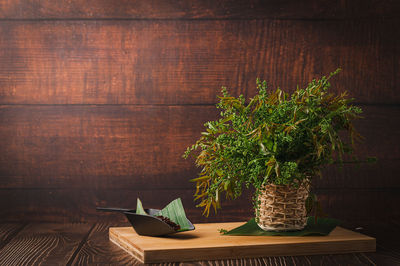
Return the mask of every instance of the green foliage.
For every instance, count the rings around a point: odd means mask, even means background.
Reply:
[[[203,215],[209,216],[210,208],[214,207],[215,213],[220,206],[220,195],[223,191],[228,199],[234,199],[241,195],[243,186],[248,187],[252,186],[258,191],[266,184],[272,183],[278,185],[296,185],[305,180],[320,174],[321,166],[343,162],[342,155],[346,153],[352,153],[354,142],[362,137],[353,129],[352,121],[360,117],[361,109],[351,105],[346,92],[336,96],[328,92],[330,86],[329,79],[339,72],[340,68],[326,77],[313,81],[304,89],[297,89],[291,96],[280,89],[268,92],[266,82],[257,81],[258,94],[247,102],[242,95],[236,98],[230,95],[224,87],[217,108],[222,109],[218,120],[205,123],[206,130],[195,144],[188,148],[184,155],[184,159],[188,157],[190,153],[195,152],[196,156],[196,163],[202,170],[197,178],[192,179],[196,184],[195,200],[200,200],[198,207],[204,207]]]

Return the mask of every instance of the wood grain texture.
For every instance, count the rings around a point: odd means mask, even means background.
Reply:
[[[114,227],[109,229],[109,237],[112,242],[142,262],[147,263],[161,262],[192,261],[201,260],[250,258],[268,256],[286,256],[322,254],[335,254],[361,252],[375,252],[375,239],[337,226],[328,236],[290,237],[276,237],[272,236],[268,237],[250,236],[222,236],[218,233],[218,229],[222,228],[230,230],[243,224],[243,222],[237,222],[235,223],[213,223],[195,224],[196,230],[189,232],[185,232],[156,239],[149,237],[144,237],[137,234],[132,227]]]
[[[246,265],[255,266],[267,265],[268,266],[292,266],[305,265],[303,266],[322,265],[334,266],[341,265],[376,265],[376,262],[397,262],[389,257],[385,260],[374,260],[370,258],[376,254],[374,253],[353,253],[351,254],[320,255],[308,256],[291,256],[269,257],[256,258],[238,259],[230,259],[220,260],[204,261],[169,263],[151,264],[154,265],[162,265],[175,266],[182,265],[221,266],[229,265],[236,266]],[[377,265],[394,265],[392,264],[382,264]]]
[[[19,223],[0,223],[0,250],[20,231],[21,231],[25,224]]]
[[[65,265],[86,234],[87,234],[91,226],[82,224],[70,224],[66,225],[60,224],[31,224],[26,227],[3,248],[0,253],[0,265]]]
[[[137,195],[155,208],[181,195],[194,222],[206,222],[192,201],[193,185],[186,181],[195,176],[197,171],[192,162],[181,160],[181,153],[198,138],[204,122],[215,118],[217,113],[213,106],[221,86],[231,87],[234,95],[242,93],[248,97],[254,95],[256,76],[267,80],[271,88],[280,87],[291,91],[298,85],[303,86],[312,79],[342,67],[344,71],[333,80],[335,92],[346,90],[365,106],[365,120],[356,123],[360,131],[367,139],[365,147],[361,144],[359,154],[378,156],[378,163],[355,169],[346,166],[342,172],[329,168],[324,171],[324,179],[315,181],[315,188],[327,212],[341,220],[376,221],[382,219],[399,219],[398,198],[400,186],[397,170],[400,157],[398,137],[399,133],[400,35],[398,30],[400,5],[397,1],[279,1],[173,1],[163,0],[137,1],[75,0],[70,1],[4,0],[0,4],[0,221],[96,221],[99,217],[123,222],[125,218],[95,212],[95,206],[135,207]],[[252,217],[249,191],[241,201],[227,202],[218,216],[210,217],[208,221],[240,220]],[[291,259],[276,258],[251,263],[288,263]],[[323,264],[341,262],[328,256],[322,259]],[[303,262],[321,263],[321,258],[305,258]],[[361,255],[352,258],[368,263]]]
[[[250,191],[246,191],[242,197],[234,201],[222,200],[222,208],[215,216],[212,212],[208,218],[201,216],[202,210],[195,207],[196,203],[192,201],[194,189],[152,190],[145,190],[130,188],[113,190],[101,189],[58,189],[54,190],[48,189],[14,189],[0,190],[0,197],[8,201],[0,201],[0,217],[5,222],[29,221],[34,222],[46,221],[65,222],[94,222],[101,218],[110,221],[127,221],[122,214],[98,212],[94,209],[98,206],[109,207],[119,207],[135,209],[137,196],[141,199],[145,207],[156,208],[161,208],[174,199],[181,197],[188,217],[193,223],[237,221],[249,220],[253,215]],[[331,217],[339,219],[345,222],[358,221],[368,221],[372,223],[382,220],[391,220],[400,219],[400,212],[398,206],[400,199],[399,189],[386,190],[380,189],[369,190],[343,189],[318,189],[314,190],[323,207],[324,212]]]
[[[191,1],[179,0],[175,1],[163,0],[135,1],[119,0],[110,1],[104,0],[99,1],[91,0],[86,1],[80,0],[67,1],[57,0],[35,0],[31,1],[25,0],[3,0],[0,7],[0,18],[5,19],[75,19],[79,18],[90,19],[201,19],[209,18],[218,19],[252,19],[269,18],[292,19],[349,19],[391,17],[398,17],[400,7],[397,1],[378,1],[374,0],[362,1],[327,1],[309,0],[300,2],[294,1],[223,0],[217,1]]]
[[[388,220],[373,224],[370,223],[347,225],[351,229],[362,226],[362,233],[373,236],[377,238],[377,253],[360,253],[329,255],[297,256],[269,257],[242,259],[234,259],[190,262],[190,265],[272,265],[276,266],[299,265],[386,265],[396,265],[400,263],[398,237],[400,228],[398,223],[396,223]],[[77,250],[73,261],[68,262],[72,265],[118,265],[122,264],[127,265],[141,265],[140,262],[132,260],[130,256],[109,242],[108,237],[108,228],[112,226],[124,226],[124,223],[105,223],[101,222],[95,225],[86,240],[82,235],[83,246]],[[30,224],[23,232],[23,237],[19,238],[18,242],[21,247],[32,247],[36,242],[31,240],[40,237],[44,237],[55,230],[61,234],[68,232],[86,231],[89,225],[81,224],[83,229],[79,231],[77,224],[51,225],[52,229],[50,229],[48,224]],[[50,261],[42,261],[43,265],[65,264],[65,255],[61,252],[63,245],[59,245],[49,254],[56,260]],[[10,265],[21,265],[21,253],[18,251],[6,254]],[[154,265],[167,265],[171,266],[188,265],[188,263],[162,263]],[[28,248],[22,256],[26,258],[30,256],[31,249]],[[9,228],[4,231],[20,226],[9,224],[3,228]],[[0,257],[4,255],[0,251]],[[387,230],[388,226],[392,230]],[[11,250],[8,246],[6,250]]]
[[[279,87],[293,91],[297,85],[304,86],[313,79],[342,67],[344,71],[335,78],[333,91],[349,90],[352,97],[356,97],[358,102],[371,103],[399,103],[399,74],[400,37],[397,27],[399,19],[373,21],[323,21],[263,20],[139,21],[0,21],[0,103],[7,104],[208,104],[216,102],[216,95],[222,85],[232,88],[233,94],[243,93],[248,96],[255,95],[255,81],[257,77],[267,80],[271,88]]]
[[[44,221],[67,222],[95,222],[99,219],[110,221],[126,222],[126,218],[123,214],[102,212],[96,211],[96,207],[119,207],[131,209],[136,209],[136,198],[140,198],[143,203],[145,208],[155,208],[160,209],[176,198],[181,198],[188,218],[193,222],[238,221],[248,219],[253,216],[250,198],[250,193],[245,193],[239,201],[223,201],[223,209],[218,212],[218,216],[211,216],[208,218],[201,216],[202,210],[195,207],[195,203],[193,200],[194,189],[161,189],[147,190],[127,187],[123,189],[23,189],[12,189],[0,190],[0,197],[9,201],[0,201],[0,216],[2,220],[15,222],[22,221],[40,222]]]
[[[112,189],[138,188],[143,189],[187,189],[195,187],[189,180],[197,176],[198,169],[194,166],[194,158],[185,160],[181,157],[187,147],[194,143],[204,129],[203,123],[217,118],[218,110],[213,106],[66,106],[23,106],[0,106],[0,117],[3,122],[0,127],[0,188],[44,188],[53,189],[66,188],[89,189],[93,188]],[[358,144],[360,158],[367,156],[378,156],[378,163],[358,167],[351,165],[340,170],[330,167],[323,172],[323,178],[315,183],[321,188],[400,188],[397,171],[400,154],[398,139],[400,132],[400,107],[389,107],[363,106],[365,119],[357,123],[357,128],[366,139],[364,143]]]
[[[377,265],[400,265],[400,251],[399,253],[400,245],[398,239],[400,235],[400,224],[395,220],[383,220],[372,223],[368,222],[360,222],[353,224],[349,224],[345,227],[354,230],[355,228],[359,229],[357,231],[370,236],[376,237],[377,241],[377,252],[368,254],[368,258]]]
[[[192,161],[185,161],[180,157],[187,146],[194,142],[202,128],[202,124],[216,115],[214,107],[210,106],[2,106],[0,113],[5,122],[0,128],[1,166],[1,198],[5,199],[1,205],[1,219],[13,221],[23,220],[94,221],[100,214],[95,212],[95,206],[111,206],[133,208],[136,204],[136,197],[140,196],[144,202],[148,201],[151,207],[160,207],[178,197],[183,197],[190,213],[196,221],[206,221],[194,207],[192,196],[194,185],[187,181],[197,173]],[[361,155],[377,155],[380,160],[375,164],[355,168],[345,167],[343,171],[327,169],[324,174],[324,178],[315,182],[315,190],[320,193],[327,212],[339,218],[377,220],[383,217],[400,217],[395,204],[399,186],[397,175],[398,149],[397,144],[399,108],[392,106],[383,107],[365,106],[365,119],[358,124],[360,132],[367,137],[366,145],[361,148]],[[246,194],[243,202],[229,202],[213,221],[219,221],[251,217],[250,195]],[[160,194],[155,200],[153,191]],[[388,207],[381,208],[381,203]]]
[[[313,181],[314,187],[324,189],[394,189],[392,188],[399,189],[400,185],[400,181],[396,177],[398,174],[398,165],[400,164],[400,160],[386,160],[382,158],[378,158],[378,162],[374,163],[365,163],[358,165],[348,165],[341,167],[330,166],[323,169],[321,178],[317,176]]]
[[[355,189],[321,189],[315,188],[314,191],[321,203],[323,211],[330,217],[336,217],[344,222],[361,221],[367,221],[372,223],[383,220],[395,220],[400,218],[400,209],[396,205],[400,200],[399,189],[373,189],[369,190]]]
[[[89,235],[87,240],[77,254],[75,258],[72,263],[72,265],[139,265],[141,264],[131,256],[119,248],[109,241],[108,236],[108,228],[113,224],[105,223],[97,223],[94,228]]]
[[[35,106],[3,106],[0,110],[0,116],[3,122],[0,126],[0,147],[2,151],[0,158],[1,187],[62,188],[81,188],[100,187],[113,189],[117,188],[136,187],[143,189],[165,188],[165,189],[194,187],[189,181],[196,173],[192,160],[184,160],[182,156],[187,147],[196,141],[203,129],[203,123],[210,119],[215,119],[218,110],[203,106]]]

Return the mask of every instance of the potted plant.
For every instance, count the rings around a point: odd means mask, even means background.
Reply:
[[[306,223],[306,201],[309,197],[311,179],[321,175],[320,168],[330,164],[339,164],[343,162],[343,155],[352,153],[355,140],[362,138],[355,130],[352,123],[362,111],[359,107],[353,106],[346,92],[337,95],[327,92],[330,87],[329,79],[341,70],[339,69],[326,77],[313,81],[304,89],[298,89],[290,95],[282,90],[267,91],[266,82],[257,81],[258,94],[247,101],[242,95],[233,98],[224,87],[217,106],[221,111],[219,119],[205,123],[206,129],[198,141],[185,151],[184,158],[195,152],[197,166],[202,167],[198,178],[191,179],[196,183],[195,199],[201,202],[196,206],[205,208],[203,214],[207,216],[212,207],[216,212],[220,205],[221,194],[225,194],[227,198],[234,199],[240,196],[244,187],[254,187],[255,191],[253,199],[257,224],[264,230],[282,231],[303,229]]]

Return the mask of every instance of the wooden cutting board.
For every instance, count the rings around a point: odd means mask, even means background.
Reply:
[[[184,232],[164,237],[155,237],[141,236],[137,235],[132,227],[114,227],[109,229],[109,237],[111,241],[123,249],[143,263],[207,260],[277,256],[348,253],[355,252],[374,252],[376,248],[376,242],[374,238],[339,227],[333,230],[329,236],[315,236],[299,237],[277,236],[224,236],[219,234],[218,229],[222,229],[230,230],[245,223],[243,222],[238,222],[234,223],[217,223],[195,224],[196,229],[193,231]]]

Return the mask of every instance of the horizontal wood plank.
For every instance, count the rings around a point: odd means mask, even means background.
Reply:
[[[105,0],[98,1],[94,0],[74,0],[70,1],[54,0],[35,0],[31,1],[25,0],[4,0],[1,5],[0,14],[0,19],[100,19],[104,18],[111,19],[200,19],[208,18],[219,19],[241,18],[246,19],[274,18],[287,19],[349,19],[391,17],[398,17],[400,7],[397,1],[375,1],[371,0],[365,1],[327,1],[309,0],[300,2],[296,1],[260,1],[236,0],[210,1],[193,1],[177,0],[173,1],[163,0],[132,1],[120,0],[109,1]]]
[[[400,249],[400,244],[398,240],[398,236],[400,235],[400,225],[398,221],[394,220],[380,220],[382,221],[377,221],[373,223],[361,222],[354,224],[346,226],[346,228],[353,230],[358,227],[358,231],[364,234],[377,238],[377,247],[378,251],[384,251],[388,252],[398,250]],[[400,259],[400,254],[397,255],[398,259]],[[390,228],[390,230],[387,229]]]
[[[66,265],[69,260],[85,236],[90,231],[90,226],[87,224],[31,224],[26,227],[3,248],[0,253],[0,265]]]
[[[361,221],[368,221],[372,223],[378,221],[395,220],[400,218],[400,209],[395,205],[400,200],[399,189],[391,189],[381,190],[377,189],[373,190],[351,189],[320,189],[316,188],[314,191],[322,206],[322,210],[330,217],[335,217],[344,222]]]
[[[203,122],[216,117],[217,109],[204,106],[146,106],[142,107],[128,106],[3,106],[0,110],[2,121],[0,125],[0,147],[2,151],[0,155],[0,187],[40,188],[44,187],[63,188],[72,187],[76,188],[93,187],[113,188],[138,187],[143,189],[192,187],[188,180],[197,174],[192,160],[184,160],[182,156],[187,147],[196,141],[203,129]]]
[[[136,209],[136,198],[140,198],[145,208],[156,208],[161,209],[173,200],[180,197],[183,202],[187,216],[192,222],[209,222],[220,221],[225,219],[229,220],[238,221],[252,217],[251,197],[249,193],[245,193],[242,197],[243,202],[224,201],[223,205],[225,208],[219,211],[219,217],[215,216],[211,216],[208,218],[201,216],[202,210],[195,207],[196,203],[193,200],[194,189],[169,189],[147,190],[126,187],[126,189],[113,190],[81,189],[59,189],[55,190],[47,189],[32,189],[16,190],[12,189],[0,190],[0,198],[9,200],[0,202],[0,221],[4,222],[8,221],[13,222],[23,221],[40,222],[52,221],[59,222],[94,222],[100,219],[104,221],[123,222],[127,222],[124,214],[96,211],[96,207],[119,207],[131,209]]]
[[[221,86],[228,86],[236,96],[241,93],[251,97],[255,92],[255,81],[257,77],[267,80],[271,88],[279,87],[292,91],[298,86],[304,86],[313,79],[342,67],[344,71],[335,78],[333,91],[349,90],[352,97],[363,103],[400,103],[399,72],[400,39],[396,26],[400,20],[373,21],[292,21],[286,20],[164,21],[24,21],[17,22],[0,21],[0,103],[8,104],[214,104]]]
[[[387,189],[396,188],[400,188],[400,182],[397,177],[398,175],[398,165],[400,164],[400,160],[386,160],[383,158],[378,158],[377,163],[364,163],[357,165],[346,165],[342,167],[332,166],[327,167],[322,170],[322,176],[314,178],[313,183],[316,188],[327,189],[331,188],[334,189],[360,189],[367,188],[371,189],[376,188],[382,188]]]
[[[0,115],[2,122],[0,126],[0,150],[0,188],[54,188],[82,188],[123,189],[129,187],[144,189],[172,189],[193,188],[194,184],[188,181],[197,176],[199,169],[195,167],[193,157],[186,160],[181,157],[185,150],[199,138],[204,122],[215,119],[219,111],[213,106],[62,106],[0,106]],[[321,188],[400,188],[400,180],[396,178],[400,152],[398,144],[400,107],[389,107],[363,106],[365,118],[357,123],[357,128],[367,139],[358,145],[360,158],[367,156],[378,156],[378,163],[357,166],[347,164],[342,171],[330,167],[323,172],[323,178],[316,183]]]
[[[141,199],[146,208],[161,208],[174,199],[181,197],[188,217],[193,223],[214,222],[239,221],[247,220],[254,216],[252,208],[250,191],[246,191],[243,196],[234,201],[222,200],[222,208],[215,216],[212,212],[208,218],[202,216],[202,209],[196,208],[193,199],[193,189],[173,189],[143,190],[132,188],[127,188],[123,190],[91,189],[60,189],[56,190],[46,189],[14,189],[0,190],[0,198],[8,200],[0,202],[0,218],[2,222],[32,221],[36,222],[43,221],[68,222],[94,222],[100,219],[122,222],[127,220],[123,214],[101,212],[95,211],[97,206],[130,208],[135,209],[137,196]],[[330,216],[346,222],[353,221],[367,221],[372,222],[382,220],[392,220],[400,218],[400,212],[398,206],[400,199],[400,189],[385,190],[325,189],[314,190],[323,207],[324,212]]]

